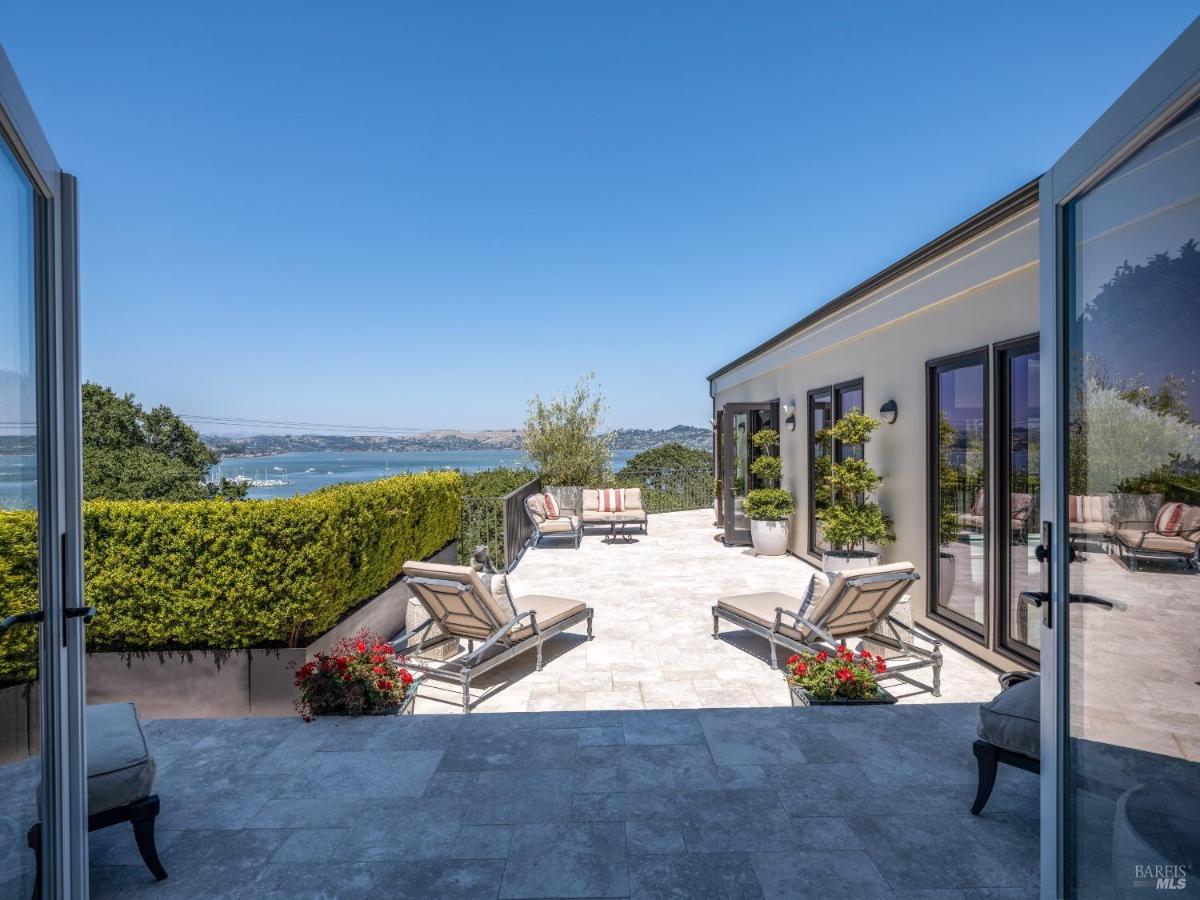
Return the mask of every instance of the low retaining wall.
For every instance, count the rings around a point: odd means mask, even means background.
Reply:
[[[330,651],[337,641],[366,628],[389,639],[404,629],[411,590],[398,580],[306,647],[270,649],[143,651],[128,653],[87,653],[87,704],[134,702],[142,718],[226,718],[294,715],[297,692],[294,683],[294,670],[318,653]],[[40,712],[38,683],[0,689],[0,765],[17,761],[39,753]],[[457,542],[450,543],[430,559],[435,562],[457,563]]]

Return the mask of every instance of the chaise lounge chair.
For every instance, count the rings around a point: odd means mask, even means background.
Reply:
[[[719,621],[723,619],[769,640],[771,668],[778,668],[776,645],[781,645],[796,652],[832,652],[840,642],[855,639],[868,639],[900,652],[902,656],[888,662],[888,674],[940,697],[940,675],[942,660],[939,640],[917,632],[912,626],[898,620],[891,613],[896,604],[919,577],[911,563],[904,562],[860,569],[838,574],[822,593],[819,586],[820,577],[815,575],[807,596],[803,600],[778,592],[765,592],[721,598],[712,608],[714,640],[719,637]],[[932,668],[932,685],[919,682],[904,673],[923,667]],[[930,647],[916,645],[917,639]]]
[[[527,595],[521,599],[522,612],[510,599],[499,600],[471,567],[409,561],[404,566],[404,579],[431,618],[406,637],[402,645],[395,648],[400,653],[418,656],[426,646],[454,639],[467,640],[467,652],[432,667],[413,660],[405,664],[432,676],[457,674],[462,686],[463,712],[470,712],[470,684],[472,677],[487,671],[528,650],[537,649],[537,671],[542,670],[544,641],[586,620],[588,640],[593,636],[593,609],[580,602],[551,596]],[[423,638],[412,648],[412,640],[435,624],[441,633],[433,637]]]

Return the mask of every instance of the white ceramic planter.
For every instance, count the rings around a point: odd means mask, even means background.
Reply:
[[[849,571],[880,565],[880,557],[878,553],[870,551],[855,550],[851,551],[828,552],[823,555],[823,567],[826,572],[835,573]]]
[[[786,553],[788,544],[788,521],[769,521],[751,520],[751,534],[752,542],[756,555],[765,556],[779,556]]]
[[[953,592],[956,572],[956,559],[952,554],[940,553],[939,558],[938,592],[940,606],[948,607]]]

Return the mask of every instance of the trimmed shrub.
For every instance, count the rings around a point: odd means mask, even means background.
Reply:
[[[244,502],[91,501],[84,504],[84,543],[87,602],[99,611],[87,632],[89,651],[244,648],[254,646],[301,646],[398,578],[405,560],[430,557],[457,535],[461,501],[461,476],[453,471],[402,475],[369,483],[336,485],[295,498]],[[36,524],[32,513],[0,513],[0,616],[36,607]],[[0,649],[0,684],[28,679],[35,676],[35,642],[30,629],[29,637],[10,634]]]

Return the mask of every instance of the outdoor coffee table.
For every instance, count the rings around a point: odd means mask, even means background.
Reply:
[[[618,537],[621,537],[623,543],[633,543],[633,536],[626,531],[625,526],[630,523],[620,522],[612,522],[610,525],[610,533],[609,537],[605,539],[605,543],[611,544],[617,542]],[[619,536],[617,531],[619,525],[620,531]]]

